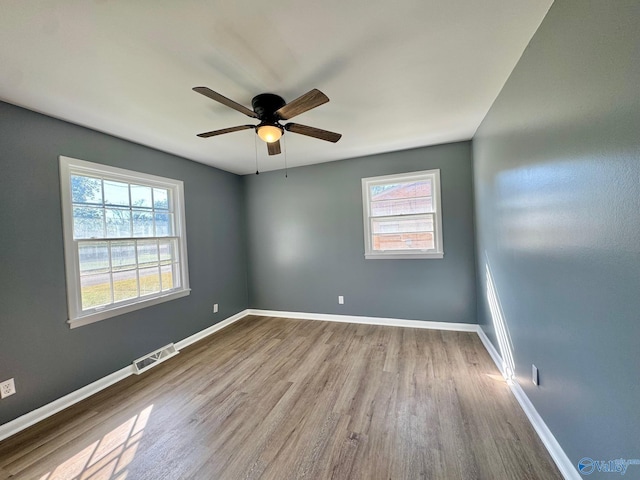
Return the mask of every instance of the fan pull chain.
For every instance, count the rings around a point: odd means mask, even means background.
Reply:
[[[257,139],[257,135],[258,134],[254,135],[255,154],[256,162],[256,175],[259,175],[258,162],[258,154]]]
[[[283,135],[282,140],[283,138],[284,148],[284,152],[285,170],[285,178],[288,178],[287,158],[287,142]]]

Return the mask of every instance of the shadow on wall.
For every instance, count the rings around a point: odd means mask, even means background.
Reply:
[[[490,264],[488,257],[485,251],[485,267],[487,290],[487,299],[490,310],[495,333],[498,341],[502,363],[502,371],[508,383],[512,383],[515,375],[515,364],[513,354],[513,346],[502,308],[499,299],[491,271]]]

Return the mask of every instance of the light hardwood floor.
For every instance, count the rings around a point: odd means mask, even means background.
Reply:
[[[115,479],[119,480],[158,479],[364,479],[449,479],[554,479],[562,477],[475,334],[467,333],[257,317],[248,317],[186,349],[177,356],[142,375],[133,376],[56,415],[0,443],[0,479]]]

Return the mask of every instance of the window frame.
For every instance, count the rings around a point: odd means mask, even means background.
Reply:
[[[184,185],[182,181],[96,163],[59,155],[63,237],[68,310],[68,324],[73,328],[89,324],[185,296],[190,295],[188,268],[187,245],[184,200]],[[172,198],[175,230],[173,236],[168,238],[177,238],[180,279],[180,286],[171,290],[155,293],[144,297],[121,301],[117,304],[96,307],[83,311],[82,305],[80,267],[78,243],[86,239],[77,240],[73,239],[73,207],[71,181],[71,175],[89,176],[170,190]],[[165,237],[130,237],[143,240]],[[104,241],[121,240],[118,238],[105,238]]]
[[[444,257],[443,239],[440,173],[439,168],[428,170],[362,178],[362,190],[363,212],[365,259],[440,259]],[[371,216],[370,186],[425,180],[429,178],[432,182],[432,197],[434,234],[434,249],[422,250],[392,250],[381,251],[373,250],[373,238],[371,228],[371,219],[376,217]],[[404,215],[395,215],[400,219]],[[414,216],[423,214],[410,214]]]

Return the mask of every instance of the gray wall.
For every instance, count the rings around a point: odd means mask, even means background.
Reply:
[[[516,371],[524,390],[575,465],[584,456],[600,460],[640,457],[640,376],[640,124],[640,3],[636,0],[556,0],[473,140],[477,232],[480,323],[498,348],[486,299],[485,262],[488,258],[512,342]],[[537,388],[529,381],[532,362],[540,368],[541,385]],[[630,466],[627,475],[640,475],[640,466]]]
[[[248,235],[249,301],[252,308],[453,322],[476,323],[475,277],[473,227],[472,174],[469,142],[464,142],[289,169],[289,178],[285,179],[282,171],[245,176]],[[441,260],[364,260],[361,178],[435,168],[441,169],[445,257]],[[337,295],[345,295],[345,305],[337,305]]]
[[[0,102],[0,316],[0,381],[14,376],[18,393],[0,401],[0,425],[86,385],[131,363],[133,359],[173,341],[178,341],[247,307],[245,242],[243,192],[241,177]],[[67,315],[60,198],[58,154],[178,179],[184,181],[191,295],[72,330],[66,325]],[[220,303],[220,312],[214,316],[211,312],[213,303]]]

